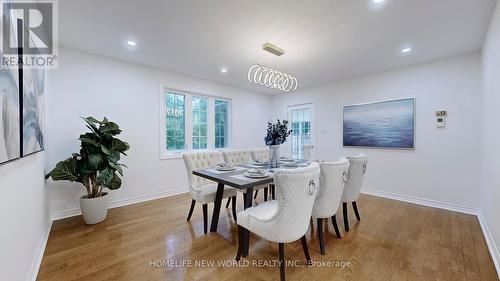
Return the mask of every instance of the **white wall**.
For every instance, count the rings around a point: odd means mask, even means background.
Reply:
[[[479,207],[478,184],[480,153],[479,133],[481,120],[480,116],[481,66],[480,53],[476,53],[441,61],[409,67],[351,80],[337,82],[330,85],[278,96],[273,99],[273,107],[281,109],[280,117],[286,117],[286,106],[308,102],[314,102],[316,111],[315,154],[317,159],[336,159],[343,155],[349,155],[365,152],[369,158],[369,165],[364,188],[406,196],[438,201],[453,205],[475,209]],[[401,98],[416,97],[416,150],[399,150],[346,148],[342,147],[342,106],[346,105]],[[436,129],[435,114],[436,110],[448,110],[448,115],[446,129]]]
[[[88,54],[61,47],[60,54],[59,69],[53,72],[49,78],[51,90],[47,103],[50,109],[47,113],[47,126],[49,161],[49,167],[79,150],[78,136],[86,129],[79,116],[93,116],[99,118],[105,116],[118,123],[123,130],[121,138],[129,142],[132,147],[127,157],[123,158],[123,162],[130,167],[126,170],[122,189],[112,193],[114,203],[154,196],[167,195],[186,190],[188,184],[183,159],[167,160],[159,160],[159,98],[160,82],[172,88],[231,98],[233,115],[232,124],[232,144],[238,148],[263,146],[263,139],[267,122],[270,116],[270,97],[172,73],[161,70]],[[78,198],[83,191],[81,185],[65,182],[50,182],[51,196],[51,209],[56,217],[78,214],[79,204]]]
[[[489,31],[483,50],[483,110],[482,161],[483,172],[481,175],[482,180],[481,193],[481,209],[493,241],[497,244],[492,246],[494,249],[492,255],[496,257],[497,269],[499,269],[500,254],[498,248],[500,245],[500,221],[499,217],[500,213],[500,165],[498,159],[500,159],[500,128],[499,124],[500,120],[500,4],[497,4],[492,20]]]
[[[41,152],[0,166],[0,185],[2,200],[0,204],[0,219],[1,223],[0,238],[0,280],[34,280],[43,252],[51,223],[48,204],[48,195],[45,184],[44,177],[45,152]]]

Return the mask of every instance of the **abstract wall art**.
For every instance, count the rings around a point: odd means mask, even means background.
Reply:
[[[16,159],[20,157],[20,116],[19,93],[19,78],[17,69],[2,68],[0,71],[0,164],[9,161]],[[3,54],[0,52],[0,59],[3,59]]]
[[[22,118],[23,122],[22,134],[23,142],[23,156],[24,156],[44,150],[43,123],[44,125],[44,86],[45,74],[43,69],[23,69],[23,114]]]
[[[406,149],[415,149],[415,98],[408,98],[402,99],[355,105],[344,106],[343,111],[343,145],[346,147],[364,147],[383,148]]]

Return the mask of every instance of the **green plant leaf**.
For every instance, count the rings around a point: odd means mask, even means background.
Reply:
[[[113,122],[105,122],[107,123],[102,123],[104,124],[100,126],[99,131],[103,134],[107,134],[116,135],[121,133],[122,132],[117,124]]]
[[[116,164],[112,162],[109,162],[109,166],[110,166],[116,170],[119,174],[123,176],[123,170],[120,164]]]
[[[110,155],[108,155],[108,158],[109,162],[116,163],[120,160],[120,152],[116,151],[110,151]]]
[[[98,170],[102,165],[104,161],[101,155],[99,154],[91,154],[89,155],[88,156],[88,162],[87,162],[90,168],[93,169]]]
[[[110,148],[115,151],[122,152],[122,153],[126,151],[130,148],[129,144],[120,140],[121,139],[113,138],[111,143],[111,147]]]
[[[79,140],[82,142],[94,145],[95,146],[99,146],[98,142],[95,139],[94,134],[90,133],[87,133],[83,135],[80,135]]]
[[[114,170],[108,167],[103,170],[104,171],[99,172],[99,174],[97,178],[98,184],[99,182],[102,186],[109,187],[114,176]]]
[[[89,116],[90,117],[82,117],[83,121],[84,120],[88,123],[94,123],[101,124],[101,121],[100,121],[93,117]]]
[[[101,134],[98,129],[98,128],[93,125],[91,126],[87,125],[86,127],[90,129],[94,134],[97,138],[101,138],[101,137],[100,133]]]
[[[56,166],[49,174],[51,178],[55,181],[66,180],[73,181],[77,181],[78,177],[76,171],[76,165],[77,165],[76,161],[77,161],[75,157],[72,157],[60,162],[56,164]]]
[[[100,145],[102,146],[100,146],[103,153],[109,156],[110,155],[112,154],[112,151],[107,148],[107,147],[102,144]]]
[[[83,163],[79,169],[78,172],[82,175],[89,175],[93,173],[96,173],[98,170],[91,167],[88,162],[83,162]]]
[[[110,185],[107,187],[111,190],[115,190],[120,188],[122,183],[120,177],[115,174],[113,174],[113,178]]]

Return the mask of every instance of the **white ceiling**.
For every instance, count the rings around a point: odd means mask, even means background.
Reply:
[[[296,76],[299,81],[299,88],[306,88],[334,81],[469,52],[480,50],[496,0],[387,0],[382,4],[376,5],[370,0],[313,0],[309,1],[289,0],[285,1],[241,0],[167,0],[59,0],[59,16],[60,44],[89,52],[161,68],[199,78],[271,94],[280,92],[252,85],[247,80],[247,71],[252,64],[259,63]],[[261,45],[266,42],[271,42],[286,50],[285,56],[277,57],[262,50]],[[400,50],[408,45],[414,50],[409,54],[401,55]],[[125,43],[129,40],[137,41],[137,46],[133,49]],[[221,75],[219,68],[226,65],[230,71]]]

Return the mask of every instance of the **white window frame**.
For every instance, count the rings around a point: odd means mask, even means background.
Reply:
[[[181,158],[183,153],[187,151],[200,151],[215,150],[215,100],[223,100],[228,102],[228,135],[227,146],[224,148],[217,148],[218,150],[223,149],[230,148],[232,141],[232,99],[230,98],[193,92],[171,88],[161,84],[160,89],[159,100],[160,108],[159,113],[160,125],[160,151],[159,149],[160,159],[174,159]],[[185,149],[183,150],[170,151],[166,149],[166,121],[165,114],[166,110],[165,97],[165,92],[169,92],[185,95],[185,106],[184,110],[185,118],[185,122],[184,126],[185,132]],[[207,143],[207,149],[192,149],[192,96],[208,99],[208,130],[207,134],[208,138]]]
[[[311,110],[311,114],[310,118],[311,120],[310,131],[311,129],[310,138],[310,145],[315,146],[316,125],[315,106],[313,102],[307,102],[309,103],[304,103],[292,105],[287,106],[286,110],[287,114],[287,119],[289,122],[289,129],[292,129],[292,123],[291,116],[290,114],[292,110],[303,109],[309,109]],[[293,156],[293,149],[292,144],[290,139],[289,147],[288,150],[291,156],[292,154]],[[315,149],[312,149],[311,154],[312,159],[315,159]]]

